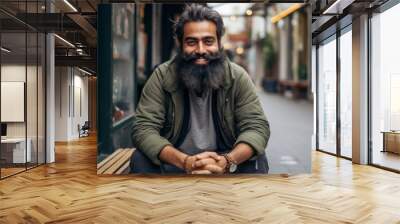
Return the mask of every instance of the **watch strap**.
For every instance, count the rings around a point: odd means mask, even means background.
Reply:
[[[223,154],[223,155],[227,161],[228,164],[227,165],[225,169],[225,172],[229,173],[230,171],[230,166],[231,168],[232,164],[237,165],[236,161],[234,161],[228,153],[227,153]]]

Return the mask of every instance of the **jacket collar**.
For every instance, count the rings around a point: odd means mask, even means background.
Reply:
[[[168,62],[166,62],[167,66],[167,70],[165,76],[164,75],[165,80],[165,84],[164,88],[169,92],[174,92],[179,89],[183,87],[180,81],[176,72],[176,65],[175,56],[172,60],[171,58]],[[229,89],[232,85],[235,78],[234,74],[232,70],[232,63],[227,57],[224,63],[225,71],[224,84],[223,88],[225,90]]]

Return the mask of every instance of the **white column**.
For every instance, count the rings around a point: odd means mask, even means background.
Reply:
[[[46,163],[51,163],[55,161],[55,148],[54,144],[55,126],[55,74],[54,70],[55,66],[55,57],[54,50],[55,46],[54,41],[54,34],[47,34],[46,39],[46,59],[47,63],[46,72],[46,115],[47,115],[46,120],[46,143],[47,147],[46,150]]]
[[[316,104],[317,98],[316,76],[317,71],[316,70],[316,63],[318,63],[316,59],[317,50],[315,45],[309,45],[312,46],[312,50],[311,67],[312,65],[311,72],[311,91],[313,98],[314,101],[313,106],[313,134],[311,138],[312,146],[311,152],[312,150],[316,150],[316,143],[317,141],[316,136],[317,121],[316,123],[317,108]]]
[[[352,84],[352,93],[353,97],[352,104],[352,159],[354,163],[361,164],[368,164],[368,60],[368,19],[368,15],[362,15],[354,19],[353,20],[352,29],[353,33],[352,36],[352,71],[353,75]]]
[[[54,143],[55,129],[55,45],[54,34],[50,33],[46,35],[46,97],[46,159],[45,163],[51,163],[55,162],[55,147]],[[46,1],[46,12],[54,12],[54,5],[50,1]]]

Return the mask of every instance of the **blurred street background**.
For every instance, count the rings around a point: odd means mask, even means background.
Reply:
[[[300,4],[273,4],[269,5],[257,3],[227,4],[208,4],[223,15],[226,28],[226,34],[223,39],[224,47],[232,56],[232,60],[245,68],[248,72],[258,90],[259,96],[271,127],[271,137],[266,152],[270,167],[270,173],[298,173],[310,171],[311,140],[313,129],[313,117],[312,96],[310,86],[311,75],[308,71],[309,57],[307,36],[308,30],[308,18],[307,9]]]
[[[270,173],[298,173],[310,171],[311,151],[311,139],[313,132],[313,99],[311,89],[310,55],[309,28],[310,15],[307,6],[303,4],[224,3],[208,3],[207,5],[220,13],[223,17],[226,30],[222,40],[223,47],[229,58],[247,70],[257,89],[266,114],[271,126],[271,137],[266,152],[270,167]],[[172,37],[172,21],[176,19],[182,11],[184,5],[162,4],[143,5],[139,6],[140,15],[138,41],[138,96],[140,95],[141,89],[154,67],[172,57],[176,54],[175,43]]]

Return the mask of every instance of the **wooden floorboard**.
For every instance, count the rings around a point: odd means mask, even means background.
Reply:
[[[206,177],[200,176],[184,177],[174,176],[166,177],[144,176],[98,176],[96,170],[96,138],[90,137],[65,144],[56,144],[56,163],[42,166],[0,181],[0,223],[222,223],[386,223],[400,223],[400,175],[369,166],[353,165],[350,161],[313,151],[313,173],[290,176],[285,175],[218,177]]]

